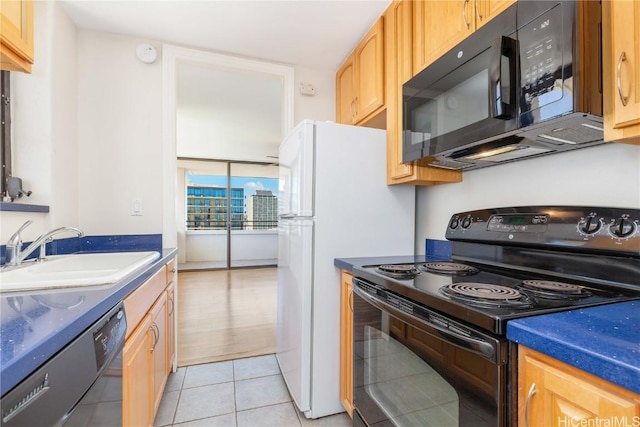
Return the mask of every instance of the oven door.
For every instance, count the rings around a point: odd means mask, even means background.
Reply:
[[[475,330],[371,284],[355,278],[353,282],[354,294],[354,394],[355,420],[367,426],[410,426],[423,425],[446,426],[507,426],[507,342]]]

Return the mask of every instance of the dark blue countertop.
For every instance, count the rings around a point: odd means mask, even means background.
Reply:
[[[92,324],[150,277],[171,259],[176,256],[177,249],[163,249],[160,258],[141,273],[136,274],[112,285],[29,291],[5,292],[0,295],[0,396],[5,394]],[[11,307],[9,298],[21,298],[21,308],[20,313]]]
[[[634,392],[640,393],[640,301],[625,302],[531,317],[509,321],[507,327],[507,339],[540,352],[590,373]]]

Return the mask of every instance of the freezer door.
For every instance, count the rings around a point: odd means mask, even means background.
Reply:
[[[278,212],[279,216],[297,217],[310,217],[314,216],[313,195],[314,187],[313,183],[314,173],[314,123],[306,120],[296,127],[280,145],[279,156],[279,179]]]
[[[276,356],[286,384],[298,408],[304,412],[310,410],[311,374],[312,288],[312,255],[314,223],[310,220],[280,220],[279,226],[278,290],[277,337]]]

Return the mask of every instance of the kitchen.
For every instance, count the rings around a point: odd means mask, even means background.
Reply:
[[[35,6],[37,21],[35,29],[36,71],[32,78],[17,76],[12,90],[22,95],[14,100],[14,138],[20,138],[20,143],[14,150],[14,168],[22,177],[29,177],[34,192],[28,203],[50,205],[50,214],[1,212],[3,242],[27,219],[35,219],[33,234],[47,229],[53,224],[78,225],[96,235],[163,233],[171,219],[168,215],[145,215],[144,219],[128,216],[130,200],[136,197],[144,199],[144,212],[167,212],[163,199],[172,192],[163,176],[162,70],[160,63],[145,67],[131,54],[140,43],[149,40],[77,29],[56,2],[37,2]],[[489,206],[509,206],[543,204],[622,206],[637,209],[640,205],[640,195],[637,189],[640,166],[640,153],[636,145],[616,143],[464,173],[463,182],[432,186],[418,186],[415,215],[415,254],[425,254],[425,239],[444,239],[445,227],[452,213]],[[317,88],[326,88],[313,98],[296,94],[294,102],[294,123],[304,119],[335,120],[335,70],[320,70],[298,67],[295,79],[314,82]],[[175,236],[163,236],[163,247],[175,247]],[[127,87],[124,96],[111,87]],[[102,188],[101,194],[94,193],[93,188]]]

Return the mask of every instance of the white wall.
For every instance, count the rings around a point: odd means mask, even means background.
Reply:
[[[266,230],[231,230],[232,247],[231,258],[232,262],[237,261],[275,261],[278,257],[278,235],[277,230],[270,231]],[[227,257],[227,231],[188,231],[185,237],[184,253],[186,262],[212,261],[217,262],[225,262]]]
[[[100,235],[114,234],[162,233],[162,70],[161,63],[146,64],[136,59],[136,48],[143,40],[103,33],[78,30],[78,159],[80,180],[79,189],[80,206],[79,211],[80,225],[87,233]],[[143,216],[131,216],[131,207],[134,199],[142,200]]]
[[[135,47],[142,42],[152,43],[161,53],[161,43],[115,35],[79,30],[78,40],[79,110],[78,116],[80,157],[81,195],[82,203],[80,213],[82,226],[96,234],[127,233],[162,233],[161,201],[163,194],[161,186],[161,60],[151,65],[141,63],[135,56]],[[332,120],[335,114],[335,85],[333,72],[298,68],[295,72],[294,122],[305,119]],[[316,86],[317,94],[312,97],[300,95],[298,88],[300,81],[309,81]],[[129,216],[133,198],[143,198],[144,214],[141,218]]]
[[[335,121],[335,106],[336,102],[335,97],[336,92],[335,81],[335,72],[329,72],[326,70],[316,70],[300,67],[295,67],[294,108],[294,126],[303,120],[308,119],[323,121]],[[310,83],[314,85],[316,92],[314,96],[301,95],[299,88],[301,82]]]
[[[504,206],[565,204],[569,205],[610,206],[640,209],[640,146],[617,143],[611,143],[600,146],[497,166],[463,173],[463,182],[430,187],[420,187],[417,193],[416,230],[416,253],[425,254],[425,238],[443,239],[450,216],[454,213],[467,210]]]
[[[63,225],[78,226],[78,187],[76,121],[77,110],[76,71],[76,28],[56,2],[34,2],[35,25],[35,62],[31,74],[11,72],[12,123],[12,147],[13,175],[22,178],[24,189],[33,191],[32,196],[19,199],[15,203],[50,205],[50,213],[0,212],[0,240],[3,244],[25,220],[31,219],[35,222],[22,234],[25,241],[32,240],[47,229]]]
[[[12,73],[12,117],[14,175],[22,177],[25,189],[33,191],[33,195],[21,202],[50,205],[50,214],[38,214],[18,212],[0,212],[0,239],[3,244],[25,219],[34,219],[35,223],[23,234],[25,240],[32,240],[45,230],[62,225],[80,227],[89,235],[163,233],[162,196],[162,90],[161,59],[151,65],[140,62],[135,55],[135,48],[142,42],[151,43],[160,53],[162,44],[156,41],[77,29],[64,13],[57,2],[34,2],[35,38],[35,63],[32,74]],[[296,68],[294,111],[296,123],[304,119],[334,120],[334,72]],[[318,93],[315,97],[300,96],[298,88],[300,80],[313,83]],[[132,199],[143,199],[143,216],[130,216]]]

